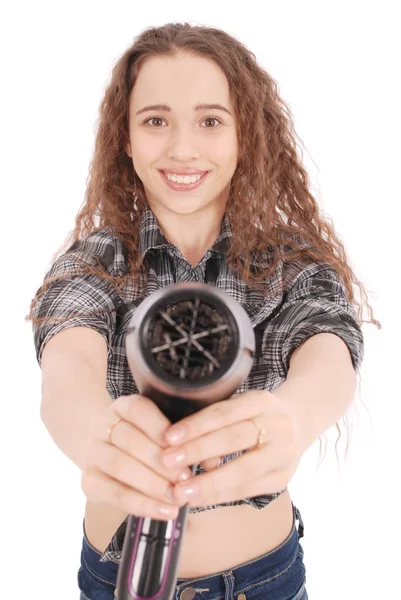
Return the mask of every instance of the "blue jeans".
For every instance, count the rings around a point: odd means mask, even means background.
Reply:
[[[298,538],[303,537],[304,529],[302,517],[298,509],[293,505],[294,520],[291,532],[281,545],[263,555],[224,571],[196,578],[178,578],[174,600],[189,598],[197,600],[308,600],[305,584],[306,580],[306,572],[303,560],[304,553]],[[99,562],[100,554],[88,541],[83,527],[84,536],[81,557],[81,565],[78,572],[78,583],[80,591],[80,600],[115,600],[114,592],[116,585],[119,564],[111,561],[103,563]],[[300,522],[296,529],[296,520]]]

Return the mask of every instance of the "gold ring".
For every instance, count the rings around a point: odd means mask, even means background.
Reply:
[[[267,444],[266,443],[265,441],[264,443],[262,439],[264,434],[266,433],[264,429],[259,427],[253,419],[250,419],[251,422],[257,427],[258,431],[258,440],[255,446],[252,448],[257,449],[258,449]]]
[[[116,421],[113,423],[108,425],[107,431],[108,443],[112,445],[113,445],[112,442],[111,438],[112,432],[114,428],[122,419],[121,417],[118,417]]]

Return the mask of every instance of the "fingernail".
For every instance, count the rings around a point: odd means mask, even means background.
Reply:
[[[175,518],[177,514],[177,507],[167,506],[163,505],[165,506],[160,506],[158,510],[160,513],[161,514],[168,517]]]
[[[183,439],[184,435],[185,435],[185,431],[184,427],[180,426],[178,426],[171,429],[171,430],[167,432],[166,437],[168,443],[173,443],[182,439]]]
[[[178,480],[181,481],[185,481],[191,478],[192,477],[192,473],[188,470],[183,470],[178,476]]]
[[[179,463],[183,463],[186,457],[186,451],[183,449],[179,450],[173,450],[175,451],[170,450],[163,453],[162,457],[162,461],[166,467],[173,467],[177,465],[180,466]]]
[[[184,499],[189,497],[193,497],[197,495],[199,491],[199,486],[196,484],[190,484],[190,485],[183,487],[178,487],[177,490],[179,497]]]

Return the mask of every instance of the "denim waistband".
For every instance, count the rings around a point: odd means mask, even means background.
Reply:
[[[90,542],[87,537],[85,529],[85,520],[83,520],[83,541],[81,553],[81,565],[85,568],[97,578],[104,582],[112,585],[116,584],[119,565],[118,563],[112,561],[100,562],[100,558],[102,555]]]
[[[304,526],[300,512],[293,504],[293,522],[291,530],[286,539],[276,548],[243,563],[241,563],[230,569],[208,574],[202,577],[192,578],[177,578],[177,587],[182,584],[186,585],[194,581],[201,583],[202,580],[216,578],[216,584],[219,577],[224,573],[231,572],[235,577],[236,586],[246,585],[251,580],[255,579],[255,582],[260,576],[267,577],[276,577],[284,571],[293,563],[297,556],[299,548],[298,538],[303,537],[304,531]],[[299,520],[299,528],[296,527],[296,520]],[[216,592],[218,591],[216,586]]]
[[[291,563],[298,550],[298,538],[303,537],[304,533],[304,524],[299,510],[293,505],[293,522],[291,530],[286,539],[276,548],[260,556],[235,566],[235,567],[229,570],[235,574],[235,578],[240,584],[243,577],[246,582],[251,577],[257,577],[259,571],[263,571],[265,576],[267,571],[272,575],[282,572],[286,565]],[[116,586],[119,564],[112,561],[100,562],[101,553],[91,544],[87,537],[85,530],[85,520],[83,520],[83,541],[81,553],[81,561],[82,567],[86,569],[101,582]],[[219,576],[222,572],[216,572],[205,576],[201,578],[177,578],[177,586],[181,584]],[[295,520],[299,520],[299,525],[297,529]]]

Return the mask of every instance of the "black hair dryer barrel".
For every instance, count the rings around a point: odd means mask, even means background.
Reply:
[[[136,310],[126,334],[126,350],[128,363],[139,392],[154,401],[172,424],[214,402],[230,398],[246,379],[252,367],[255,348],[255,337],[251,321],[242,306],[227,293],[209,284],[190,282],[170,285],[149,295]],[[118,572],[116,594],[118,600],[170,600],[174,597],[182,541],[185,529],[189,505],[180,508],[177,518],[167,521],[129,515],[128,519],[121,559]],[[196,464],[190,468],[195,472]]]

